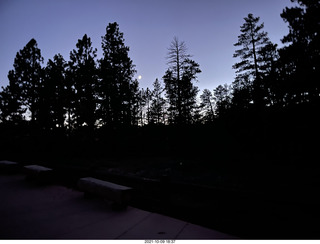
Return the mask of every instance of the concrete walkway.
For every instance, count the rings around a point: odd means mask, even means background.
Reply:
[[[83,197],[83,193],[61,186],[51,185],[38,185],[26,181],[24,175],[0,175],[0,239],[131,239],[233,239],[233,237],[227,235],[216,231],[162,215],[145,211],[135,208],[129,206],[126,210],[118,211],[112,210],[111,203],[103,201],[102,199],[87,199]]]

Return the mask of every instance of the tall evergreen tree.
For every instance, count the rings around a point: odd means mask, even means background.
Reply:
[[[134,81],[130,83],[130,97],[129,101],[130,107],[130,111],[131,125],[136,126],[140,125],[139,124],[140,114],[140,105],[141,103],[140,98],[141,100],[140,94],[139,83],[137,79],[134,80]]]
[[[170,106],[168,107],[171,122],[179,124],[187,124],[192,123],[192,113],[195,108],[196,102],[196,97],[199,90],[192,82],[197,78],[197,74],[201,72],[199,64],[194,61],[190,59],[190,55],[187,54],[187,50],[186,46],[184,42],[179,42],[178,38],[175,37],[168,49],[168,56],[167,56],[169,68],[163,78],[165,85],[166,95],[168,99]]]
[[[14,62],[14,69],[10,71],[8,76],[11,95],[20,102],[19,106],[14,106],[19,110],[26,108],[30,114],[32,124],[35,125],[37,118],[38,120],[39,104],[39,93],[41,85],[42,77],[42,71],[41,64],[43,60],[40,49],[37,47],[37,43],[35,39],[31,39],[24,48],[17,53]]]
[[[70,73],[74,90],[75,90],[74,113],[76,121],[76,126],[79,127],[86,125],[91,130],[93,130],[95,125],[96,119],[96,110],[97,104],[96,99],[96,94],[97,74],[95,61],[96,55],[97,50],[92,48],[92,43],[90,38],[84,35],[82,39],[79,39],[76,45],[77,49],[70,52],[70,61],[69,65]]]
[[[66,123],[69,133],[76,127],[76,119],[75,115],[76,105],[76,99],[75,80],[73,75],[74,71],[73,67],[71,65],[70,61],[69,61],[66,66],[65,79],[65,90],[66,94],[65,98],[66,98],[65,102],[66,110]]]
[[[224,85],[220,85],[216,88],[214,89],[213,94],[216,101],[216,114],[220,117],[221,117],[226,114],[229,109],[231,108],[231,104],[233,103],[232,99],[231,88],[229,85],[225,84]]]
[[[133,81],[133,77],[136,71],[132,62],[128,54],[129,52],[129,47],[125,46],[124,41],[123,33],[120,32],[118,24],[116,23],[110,23],[107,27],[105,36],[102,36],[102,43],[103,57],[100,61],[100,78],[99,87],[100,107],[99,111],[103,125],[115,125],[123,124],[130,125],[132,120],[131,115],[131,108],[130,101],[133,92],[131,89],[135,86],[132,86]]]
[[[144,92],[144,97],[146,109],[146,118],[147,124],[149,124],[151,120],[151,103],[153,95],[153,92],[147,87],[145,91]]]
[[[259,24],[260,17],[255,17],[251,14],[248,14],[248,16],[244,18],[245,22],[240,28],[241,33],[238,37],[238,42],[233,45],[243,47],[240,49],[236,50],[233,57],[238,58],[238,57],[242,60],[234,65],[233,64],[233,68],[236,69],[237,77],[236,81],[247,79],[245,86],[252,86],[253,97],[253,102],[258,106],[262,106],[264,98],[264,88],[262,82],[262,74],[263,72],[261,68],[261,59],[258,55],[261,48],[271,43],[270,42],[266,32],[262,31],[264,27],[264,23]]]
[[[286,69],[286,73],[288,73],[289,82],[287,85],[287,90],[292,94],[289,94],[294,103],[297,103],[305,101],[319,101],[320,85],[319,81],[320,69],[320,39],[319,35],[320,29],[320,0],[292,0],[292,2],[296,2],[300,5],[289,8],[285,8],[281,16],[289,26],[289,34],[282,39],[282,42],[290,45],[285,47],[280,50],[280,56],[282,65],[282,69]]]
[[[201,101],[201,103],[200,105],[204,113],[203,118],[205,121],[206,122],[212,122],[212,121],[214,118],[214,109],[215,103],[214,98],[210,90],[206,89],[204,89],[203,92],[200,97]]]
[[[165,100],[162,96],[164,89],[158,79],[156,79],[153,84],[152,98],[151,103],[150,109],[151,117],[151,121],[156,124],[164,123],[165,122],[164,118],[164,114]]]
[[[66,92],[66,62],[61,54],[58,54],[53,57],[53,61],[50,58],[45,69],[45,73],[42,86],[41,93],[40,92],[41,100],[41,105],[40,116],[44,127],[52,129],[57,128],[64,128],[66,112],[66,108],[67,106],[66,102],[68,98]]]
[[[277,44],[274,44],[270,42],[270,43],[261,48],[258,52],[259,61],[260,65],[260,69],[262,77],[262,83],[263,85],[265,102],[266,106],[272,106],[281,104],[281,99],[279,96],[279,70],[278,68],[279,64],[278,59],[279,61],[279,53],[277,48]]]
[[[145,90],[142,88],[141,88],[138,93],[138,98],[139,96],[138,103],[139,118],[139,122],[138,124],[142,126],[145,124],[145,109],[146,103]]]

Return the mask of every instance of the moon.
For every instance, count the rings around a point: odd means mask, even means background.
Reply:
[[[142,78],[141,74],[140,76],[139,74],[138,79],[141,80]]]

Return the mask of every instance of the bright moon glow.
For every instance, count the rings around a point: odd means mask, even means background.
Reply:
[[[141,74],[140,76],[139,74],[138,79],[141,80],[142,78]]]

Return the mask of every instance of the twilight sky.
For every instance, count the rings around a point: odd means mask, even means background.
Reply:
[[[237,38],[240,33],[240,27],[244,22],[243,18],[250,13],[260,17],[260,22],[265,22],[265,29],[269,34],[270,40],[281,45],[280,39],[289,32],[287,26],[279,15],[286,6],[292,6],[291,0],[85,0],[0,0],[0,31],[1,35],[0,56],[0,86],[6,86],[8,82],[7,75],[9,70],[13,68],[13,63],[17,52],[24,47],[31,38],[35,38],[44,58],[44,65],[56,54],[61,53],[68,62],[70,51],[76,48],[77,39],[81,39],[85,33],[91,38],[94,48],[98,48],[98,58],[102,57],[101,46],[101,37],[105,34],[108,23],[118,22],[120,29],[124,34],[125,44],[130,47],[129,55],[136,66],[137,71],[136,78],[141,74],[140,87],[151,87],[156,78],[161,79],[167,69],[166,60],[167,49],[175,36],[186,43],[189,54],[193,55],[192,59],[199,63],[202,72],[198,77],[199,81],[196,85],[202,90],[206,88],[212,90],[220,84],[231,83],[236,75],[232,67],[237,60],[232,57],[235,50],[233,44],[237,42]]]

